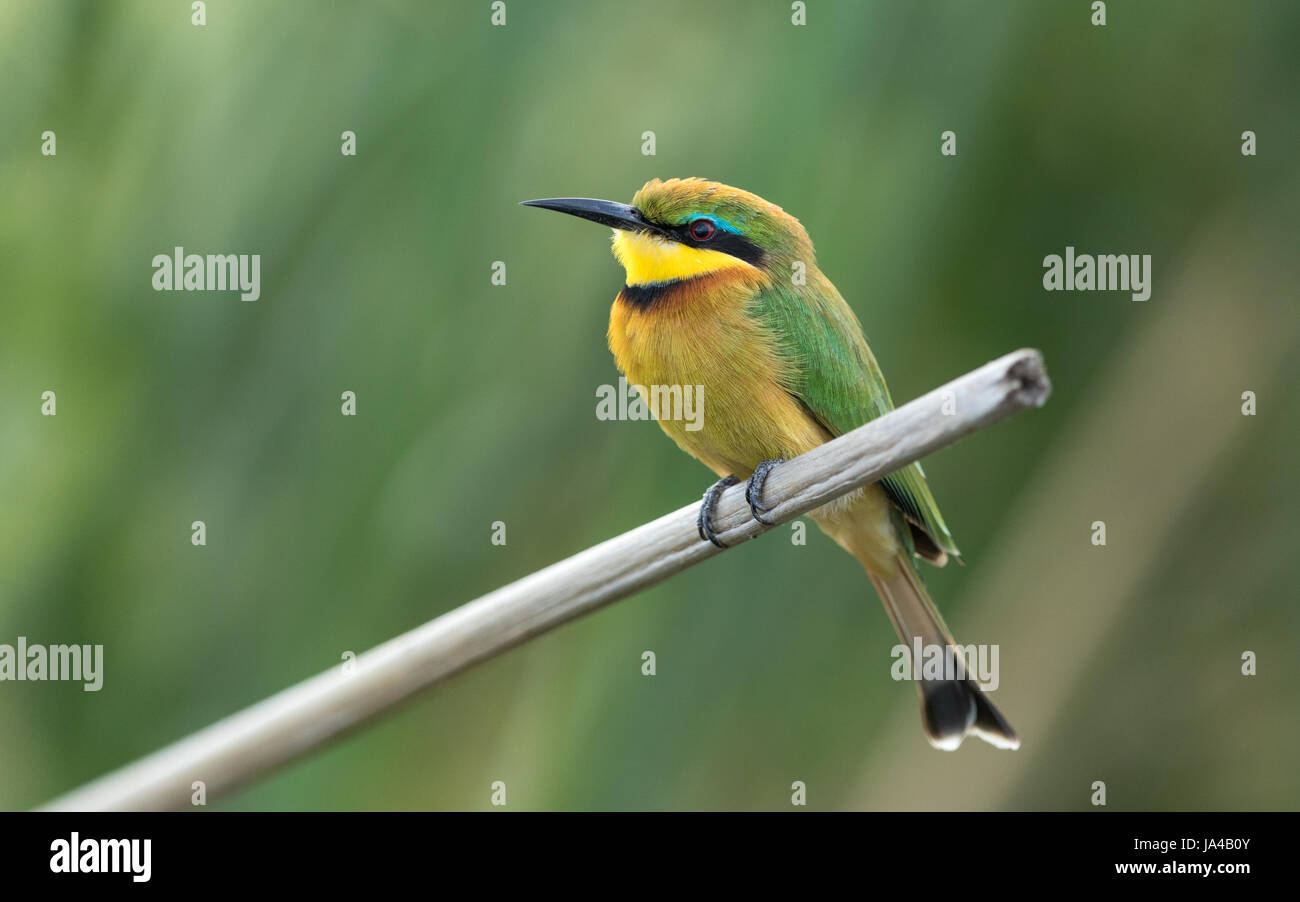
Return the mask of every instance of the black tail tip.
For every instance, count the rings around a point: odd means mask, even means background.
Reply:
[[[932,746],[945,751],[956,750],[968,734],[973,734],[998,748],[1017,749],[1020,743],[1015,731],[980,689],[968,680],[922,681],[922,717],[927,736]]]

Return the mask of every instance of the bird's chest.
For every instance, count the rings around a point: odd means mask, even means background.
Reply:
[[[751,317],[715,311],[670,310],[658,313],[639,311],[617,302],[610,321],[609,342],[620,370],[640,392],[656,421],[677,444],[720,474],[746,475],[763,459],[793,456],[820,442],[817,431],[784,386],[786,372],[770,338]]]
[[[731,355],[745,353],[745,341],[738,335],[711,323],[661,320],[646,316],[616,317],[610,329],[610,345],[619,368],[631,382],[645,386],[660,385],[702,384],[715,388],[731,376],[728,360]]]

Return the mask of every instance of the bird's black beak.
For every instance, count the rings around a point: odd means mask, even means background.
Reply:
[[[663,229],[647,221],[639,209],[633,206],[611,201],[586,198],[551,198],[525,201],[521,204],[565,213],[617,229],[648,232],[666,237],[672,237]]]

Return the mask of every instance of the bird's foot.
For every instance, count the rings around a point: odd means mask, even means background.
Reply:
[[[764,518],[762,514],[773,509],[762,504],[761,499],[764,484],[770,472],[778,465],[784,463],[784,458],[775,458],[763,461],[757,466],[747,482],[746,496],[753,518],[763,525],[773,525],[773,521]]]
[[[718,501],[722,493],[729,487],[738,483],[739,479],[732,474],[721,479],[709,488],[704,494],[699,513],[697,524],[700,538],[710,542],[720,548],[729,547],[719,539],[714,531],[712,521]]]

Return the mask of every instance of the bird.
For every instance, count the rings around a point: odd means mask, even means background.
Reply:
[[[752,517],[767,525],[762,485],[775,467],[894,409],[885,380],[855,313],[816,264],[813,244],[800,220],[755,194],[714,181],[694,177],[649,180],[628,203],[577,197],[525,200],[521,204],[563,213],[613,228],[612,252],[626,273],[611,309],[607,338],[617,366],[632,386],[701,386],[705,413],[695,429],[661,409],[653,412],[661,428],[677,445],[721,477],[705,492],[697,520],[701,539],[725,548],[711,522],[721,492],[744,479]],[[961,555],[917,462],[812,511],[809,516],[823,532],[862,563],[904,647],[958,648],[925,586],[918,562],[942,566]],[[1019,737],[980,687],[961,668],[917,680],[923,728],[932,747],[952,751],[972,734],[999,748],[1017,749]]]

